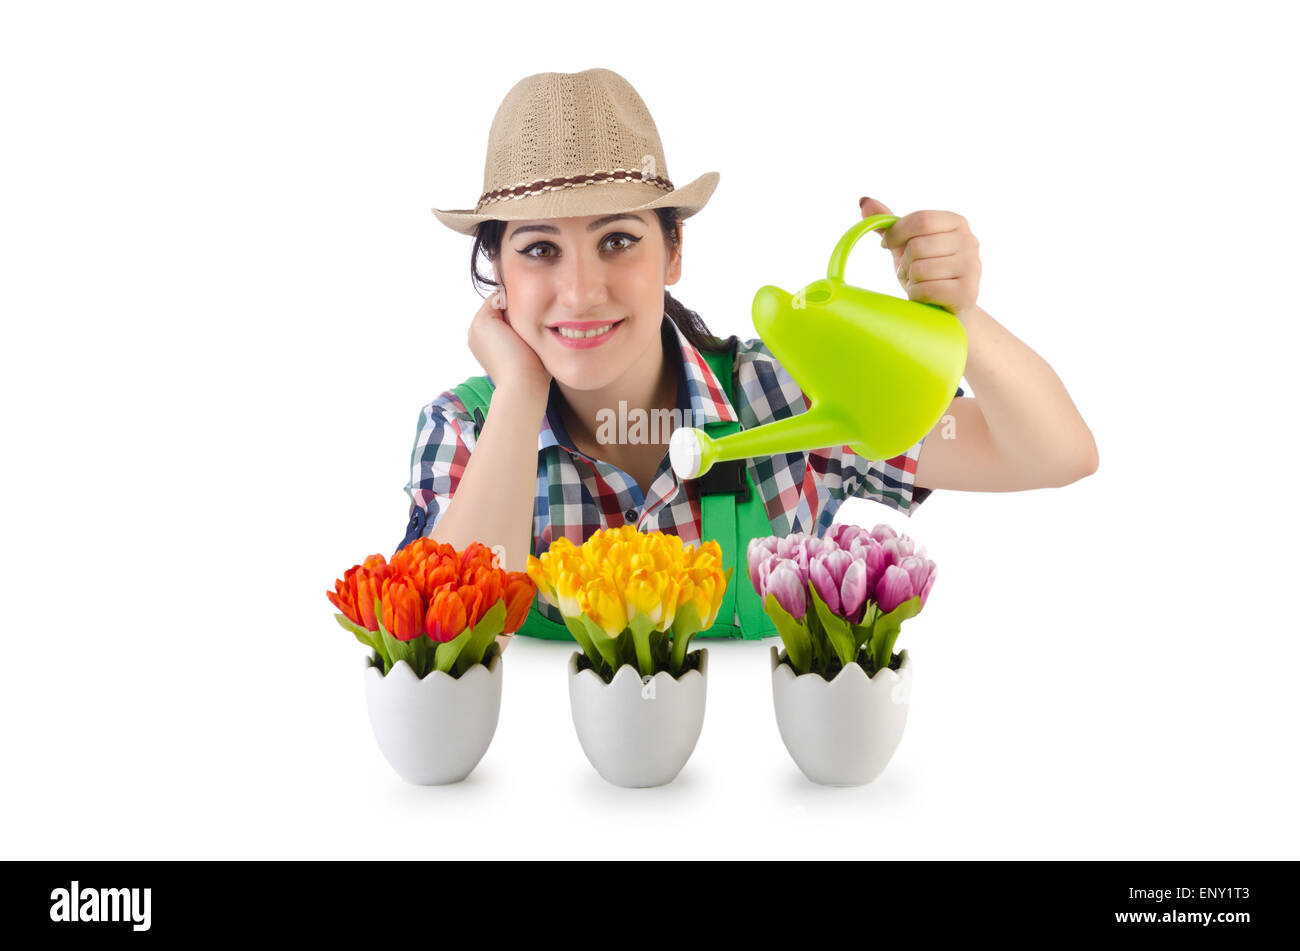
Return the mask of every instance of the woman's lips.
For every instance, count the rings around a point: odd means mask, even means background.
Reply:
[[[587,349],[599,346],[611,338],[624,321],[621,319],[612,323],[607,331],[595,336],[588,336],[574,337],[566,336],[556,327],[549,328],[550,334],[564,346],[574,349]]]

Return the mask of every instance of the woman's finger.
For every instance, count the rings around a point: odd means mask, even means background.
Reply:
[[[964,248],[965,240],[959,232],[945,232],[914,237],[903,246],[901,256],[896,261],[896,270],[900,278],[906,275],[913,262],[929,258],[948,256],[960,252]]]
[[[899,276],[914,284],[958,278],[969,272],[971,268],[970,256],[960,252],[940,257],[930,257],[911,262],[907,272]]]
[[[963,279],[954,279],[933,280],[917,283],[908,283],[907,288],[908,299],[916,302],[931,303],[948,309],[950,301],[957,299],[963,291]]]

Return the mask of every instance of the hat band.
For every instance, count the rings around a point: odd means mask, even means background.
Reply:
[[[508,188],[488,191],[479,200],[476,206],[476,213],[485,206],[499,201],[512,200],[569,188],[573,188],[613,181],[638,181],[653,185],[667,192],[675,190],[673,184],[666,178],[658,176],[646,176],[639,170],[616,169],[611,171],[597,171],[584,175],[541,180]]]

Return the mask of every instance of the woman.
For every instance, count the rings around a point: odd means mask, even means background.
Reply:
[[[502,546],[507,569],[522,570],[530,550],[542,552],[561,534],[580,544],[596,529],[624,525],[679,534],[688,545],[703,537],[699,487],[674,475],[667,458],[667,432],[626,422],[677,410],[685,425],[737,420],[745,429],[806,410],[805,395],[759,339],[720,341],[666,290],[682,273],[682,222],[703,208],[720,178],[713,171],[678,189],[672,185],[654,121],[634,88],[612,70],[594,69],[574,74],[544,73],[526,78],[509,91],[491,126],[482,194],[474,210],[433,211],[446,226],[475,237],[470,270],[475,283],[495,288],[469,325],[468,346],[494,385],[490,415],[472,415],[457,394],[447,390],[422,410],[412,458],[411,519],[403,545],[421,534],[461,548],[473,541]],[[979,398],[955,398],[941,425],[960,438],[922,439],[906,453],[884,462],[861,459],[846,446],[749,460],[748,472],[774,533],[824,532],[847,496],[873,498],[909,515],[933,488],[1002,491],[1064,485],[1096,470],[1098,455],[1090,432],[1051,367],[975,305],[979,275],[978,243],[960,215],[927,210],[902,217],[883,237],[910,299],[942,305],[963,321],[968,339],[967,375]],[[736,343],[731,380],[721,380],[708,364]],[[880,201],[861,199],[862,216],[890,213]],[[480,252],[493,264],[490,282],[476,270]],[[542,613],[557,623],[560,615],[539,600]]]

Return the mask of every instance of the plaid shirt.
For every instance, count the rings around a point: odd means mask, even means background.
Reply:
[[[546,551],[554,537],[563,535],[579,546],[597,529],[633,524],[640,532],[658,530],[677,535],[688,545],[701,540],[701,508],[694,480],[680,481],[672,470],[666,449],[647,495],[627,472],[575,449],[554,406],[558,390],[554,386],[538,436],[537,472],[532,532],[535,552]],[[802,532],[823,535],[846,497],[871,498],[909,515],[931,492],[912,483],[924,437],[905,453],[884,461],[865,460],[844,446],[748,459],[749,472],[762,498],[775,535]],[[759,338],[739,342],[735,364],[734,405],[728,402],[720,384],[701,354],[665,316],[663,337],[667,351],[680,355],[677,408],[691,411],[690,424],[738,420],[745,430],[807,411],[806,395]],[[445,391],[421,410],[406,490],[411,499],[412,526],[423,520],[422,535],[428,536],[452,499],[476,441],[482,420],[471,417],[453,391]],[[559,613],[540,597],[536,604],[549,619],[561,621]]]

